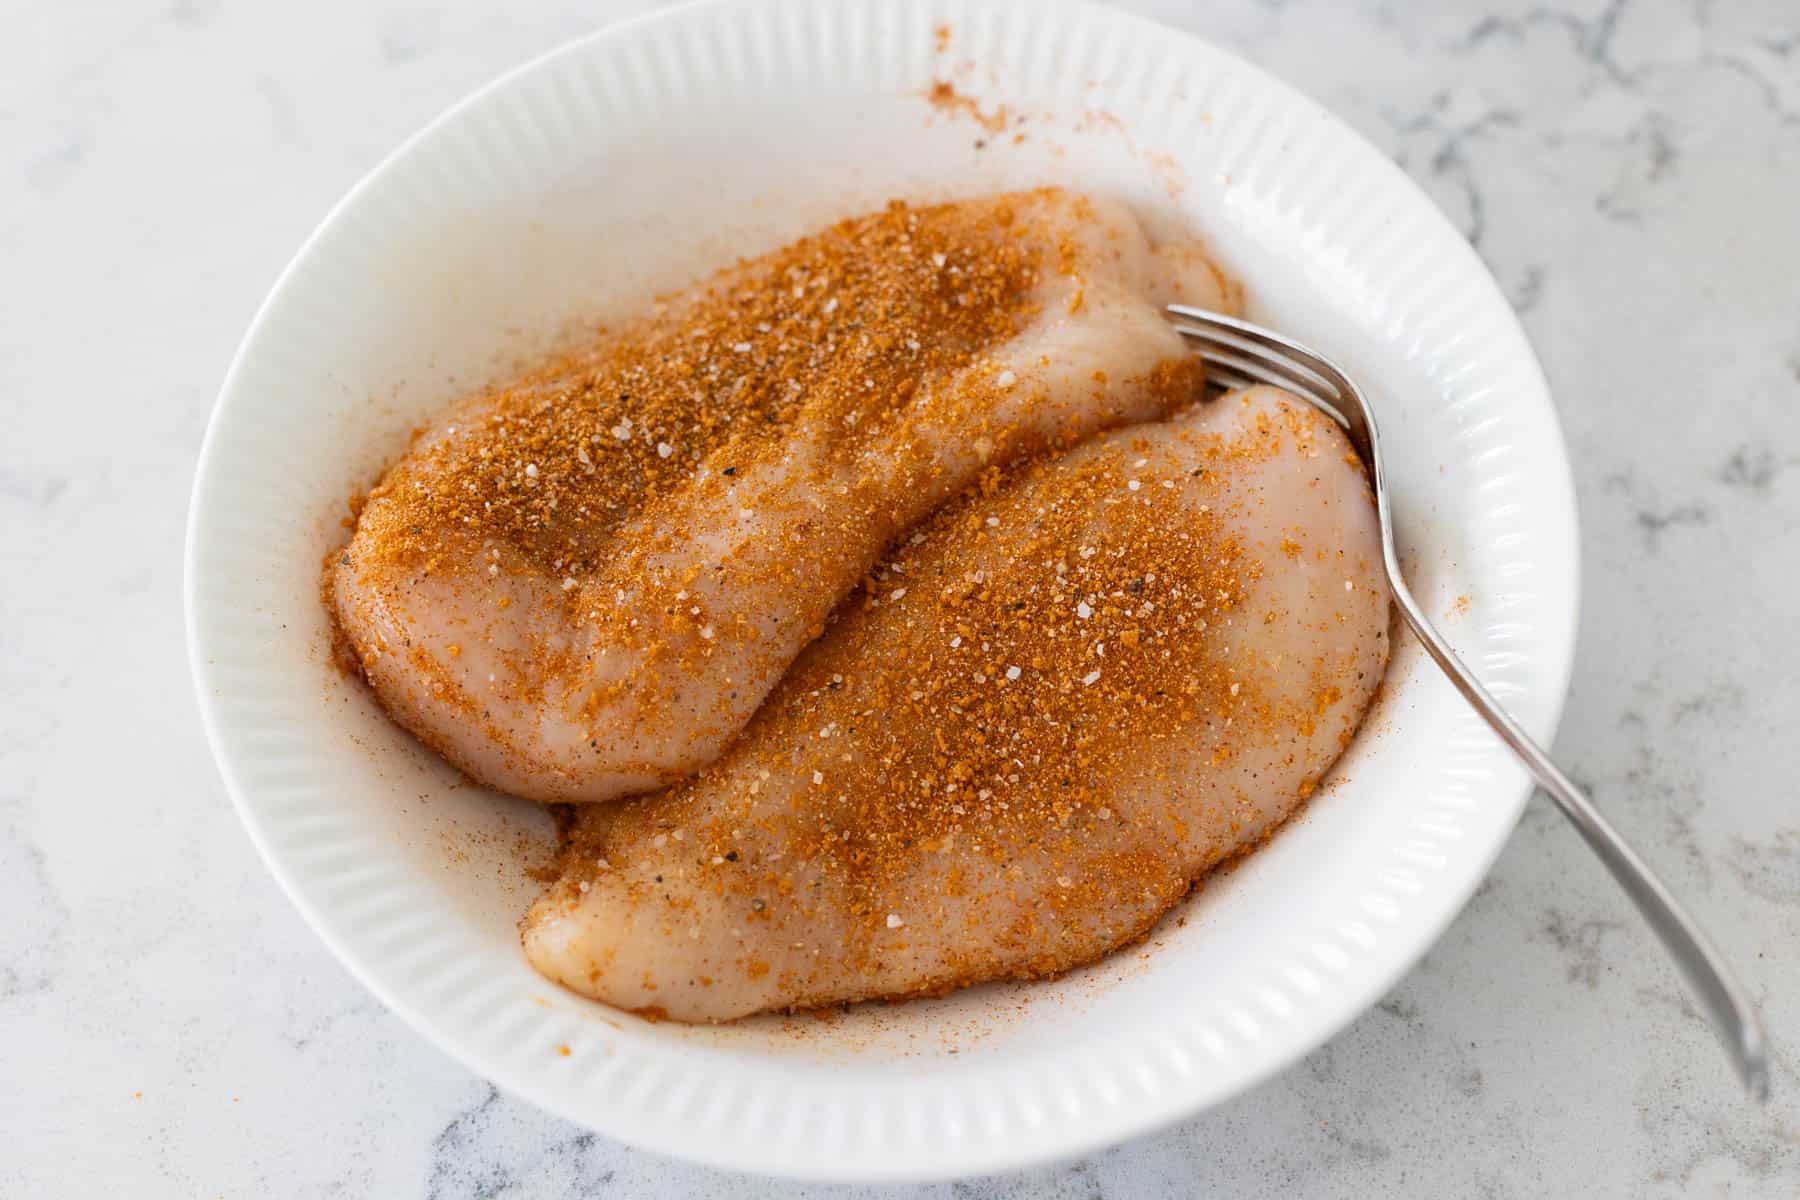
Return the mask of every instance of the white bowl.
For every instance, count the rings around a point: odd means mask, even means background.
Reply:
[[[520,840],[548,841],[548,823],[530,806],[473,789],[390,725],[362,689],[333,672],[316,584],[352,489],[367,485],[426,413],[543,347],[570,319],[603,313],[890,196],[940,197],[1049,181],[1128,197],[1154,220],[1191,223],[1248,287],[1251,314],[1316,343],[1368,383],[1385,424],[1415,585],[1469,660],[1536,735],[1551,734],[1567,683],[1576,613],[1576,527],[1565,453],[1540,371],[1503,297],[1468,246],[1399,170],[1297,93],[1205,43],[1136,18],[1085,5],[955,0],[752,0],[688,7],[598,33],[512,73],[431,124],[352,191],[301,250],[256,317],[225,383],[201,456],[187,545],[188,633],[204,718],[226,783],[269,866],[318,933],[371,991],[437,1044],[502,1087],[604,1134],[669,1154],[755,1171],[831,1179],[925,1179],[1012,1168],[1088,1151],[1195,1113],[1282,1069],[1353,1019],[1417,960],[1467,899],[1507,836],[1526,797],[1525,779],[1408,641],[1399,647],[1383,699],[1329,789],[1269,845],[1186,903],[1146,944],[1055,982],[976,989],[939,1000],[701,1029],[645,1022],[557,990],[525,965],[514,924],[536,888],[518,861]],[[926,98],[935,79],[948,79],[986,115],[1008,106],[1003,133]]]

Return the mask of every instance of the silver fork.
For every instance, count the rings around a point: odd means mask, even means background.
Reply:
[[[1245,321],[1178,304],[1166,309],[1178,332],[1203,353],[1210,383],[1229,388],[1266,384],[1286,389],[1325,412],[1344,428],[1367,470],[1376,500],[1387,583],[1405,620],[1430,655],[1464,697],[1527,768],[1631,897],[1703,1004],[1747,1091],[1759,1102],[1767,1097],[1766,1038],[1755,1008],[1716,949],[1662,883],[1591,802],[1483,687],[1429,620],[1405,583],[1397,553],[1390,500],[1374,414],[1363,392],[1331,361],[1286,337]]]

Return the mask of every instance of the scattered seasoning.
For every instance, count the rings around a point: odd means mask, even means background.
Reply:
[[[998,133],[1006,129],[1011,119],[1010,110],[1004,105],[997,106],[992,111],[984,113],[976,100],[960,92],[952,82],[945,80],[934,81],[925,96],[933,107],[946,114],[971,119],[991,133]]]

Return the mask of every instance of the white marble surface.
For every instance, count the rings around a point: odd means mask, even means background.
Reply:
[[[1800,1071],[1788,1035],[1800,1020],[1799,649],[1792,596],[1800,574],[1800,11],[1784,0],[1454,1],[1140,0],[1134,6],[1237,49],[1328,103],[1402,163],[1468,233],[1514,300],[1548,369],[1570,441],[1583,510],[1585,613],[1574,687],[1558,750],[1739,962],[1775,1033],[1774,1101],[1761,1111],[1740,1100],[1708,1035],[1619,893],[1555,814],[1536,801],[1484,888],[1425,961],[1374,1010],[1282,1078],[1177,1128],[1061,1169],[920,1190],[926,1196],[1793,1195],[1800,1189]],[[282,5],[210,0],[70,4],[9,0],[0,19],[0,743],[0,1195],[547,1196],[825,1195],[706,1171],[626,1149],[499,1096],[389,1016],[332,961],[263,871],[226,800],[198,728],[182,643],[179,564],[188,486],[205,419],[230,353],[275,274],[330,204],[398,139],[496,72],[643,4],[381,0]]]

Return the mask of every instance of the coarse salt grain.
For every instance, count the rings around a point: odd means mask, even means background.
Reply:
[[[1101,676],[1101,671],[1097,669],[1087,674],[1082,681],[1084,686],[1090,686],[1097,681]]]
[[[702,638],[706,640],[711,640],[715,638],[716,634],[715,627],[710,623],[705,625],[700,629],[699,633]]]
[[[822,785],[824,781],[823,773],[815,770],[812,774],[812,783],[816,786]]]
[[[1086,601],[1078,603],[1076,610],[1077,616],[1082,619],[1087,619],[1091,617],[1093,612],[1092,608]]]
[[[898,929],[904,926],[905,923],[901,917],[893,913],[889,913],[886,917],[886,927],[890,929]]]
[[[1011,387],[1016,381],[1016,374],[1010,370],[1004,370],[995,379],[996,386],[1004,388]]]
[[[1128,480],[1128,489],[1135,492],[1141,489],[1141,482],[1136,479]]]
[[[1016,681],[1021,677],[1022,671],[1017,665],[1008,667],[1005,673],[1005,677],[1010,681]]]
[[[673,446],[666,442],[659,442],[655,448],[660,458],[667,459],[673,454],[674,450]]]
[[[535,479],[539,476],[539,470],[535,463],[528,463],[524,469],[524,473],[528,478]]]
[[[907,589],[903,587],[894,589],[890,595],[890,600],[898,601],[906,596]]]

